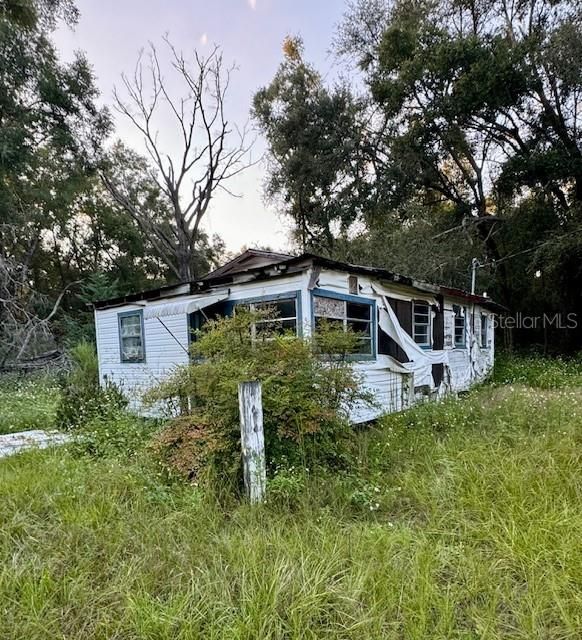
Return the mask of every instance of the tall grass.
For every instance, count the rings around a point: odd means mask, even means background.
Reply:
[[[502,384],[520,383],[538,388],[547,389],[582,386],[582,359],[581,354],[567,358],[562,357],[548,358],[536,353],[516,355],[500,352],[496,356],[493,381]]]
[[[0,377],[0,434],[3,434],[34,429],[54,429],[56,410],[59,399],[59,388],[54,378],[47,375],[33,375],[26,377],[8,375]]]
[[[167,481],[146,463],[75,457],[66,450],[28,453],[0,461],[0,638],[121,638],[125,639],[258,638],[416,639],[485,638],[560,639],[581,637],[582,625],[582,390],[575,388],[544,390],[515,385],[483,387],[465,397],[386,418],[379,427],[358,435],[352,472],[323,475],[302,469],[282,471],[273,482],[269,504],[256,508],[219,501],[195,487]]]

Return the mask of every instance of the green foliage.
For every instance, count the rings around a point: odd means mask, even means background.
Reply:
[[[272,164],[266,194],[293,217],[296,236],[337,259],[380,266],[422,279],[468,289],[471,258],[480,259],[477,287],[512,310],[529,315],[582,313],[578,283],[581,277],[582,145],[579,103],[581,84],[582,13],[579,4],[568,0],[535,0],[517,3],[509,13],[503,0],[355,0],[349,4],[334,41],[336,51],[361,71],[356,90],[343,87],[343,103],[329,117],[322,105],[339,91],[324,84],[321,74],[303,61],[301,46],[291,47],[270,85],[255,94],[254,113],[267,138]],[[534,329],[506,334],[508,344],[540,344],[562,354],[580,348],[582,332]],[[327,141],[334,141],[333,158],[324,152]],[[341,138],[335,134],[335,122],[341,122]],[[328,189],[336,178],[340,188]]]
[[[524,355],[506,354],[502,352],[496,355],[493,382],[500,384],[519,384],[541,389],[555,389],[582,386],[582,361],[580,357],[560,358],[547,358],[538,354]]]
[[[0,434],[37,429],[46,430],[54,429],[56,412],[59,401],[60,393],[59,385],[51,375],[32,375],[25,376],[17,376],[7,375],[0,378]]]
[[[30,452],[0,461],[0,599],[3,604],[2,633],[8,638],[177,638],[287,638],[374,639],[529,638],[577,638],[582,621],[580,612],[582,493],[582,397],[579,386],[547,390],[515,384],[510,387],[485,385],[458,400],[420,406],[412,411],[386,417],[377,428],[360,432],[353,441],[353,464],[341,473],[287,465],[269,480],[269,500],[260,508],[235,503],[227,510],[191,484],[171,482],[138,459],[72,457],[66,448],[50,452]]]
[[[360,388],[358,377],[350,365],[348,356],[357,343],[357,335],[322,328],[315,343],[270,329],[268,322],[256,336],[256,321],[272,319],[268,314],[238,312],[234,316],[210,322],[194,343],[193,364],[181,368],[168,380],[149,392],[146,399],[151,403],[169,402],[190,416],[179,418],[158,443],[169,449],[164,459],[175,462],[182,473],[192,478],[212,460],[219,473],[238,472],[240,461],[240,436],[238,398],[238,383],[247,380],[259,380],[262,384],[263,408],[266,455],[270,466],[277,466],[283,458],[293,464],[303,461],[339,464],[343,459],[345,447],[351,433],[348,420],[348,409],[358,402],[372,402],[370,396]]]
[[[253,100],[253,116],[270,144],[270,173],[266,191],[268,196],[294,222],[296,238],[304,250],[308,247],[328,253],[333,251],[335,240],[334,228],[345,234],[352,224],[360,219],[360,200],[366,191],[365,172],[365,158],[362,152],[361,124],[358,120],[361,106],[346,87],[326,88],[321,77],[302,57],[303,46],[300,40],[287,39],[286,44],[286,57],[269,86],[258,91]]]
[[[71,368],[61,379],[61,394],[56,416],[56,425],[63,429],[74,429],[78,428],[94,418],[101,416],[105,419],[109,412],[124,408],[127,402],[120,390],[112,384],[101,387],[99,379],[97,354],[93,345],[87,342],[81,342],[70,350]]]
[[[110,458],[131,459],[143,455],[152,438],[153,434],[160,428],[156,421],[142,418],[129,413],[118,406],[114,399],[111,403],[108,398],[103,398],[99,413],[93,410],[87,417],[75,430],[75,438],[70,447],[72,452],[78,455],[86,455],[95,458]]]
[[[268,498],[268,503],[280,506],[286,510],[291,510],[298,507],[302,503],[304,494],[307,489],[307,470],[288,465],[283,460],[279,467],[275,469],[272,475],[268,480],[267,490]]]

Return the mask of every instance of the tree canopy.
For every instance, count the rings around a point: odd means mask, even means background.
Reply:
[[[268,139],[273,162],[267,196],[283,198],[283,210],[296,220],[295,201],[303,194],[304,182],[296,180],[289,162],[301,148],[316,167],[332,170],[339,193],[346,188],[351,194],[342,203],[355,202],[347,219],[314,198],[316,212],[301,224],[313,225],[324,210],[337,225],[334,240],[325,243],[336,256],[354,258],[399,270],[410,266],[411,275],[468,287],[471,258],[477,257],[483,267],[478,276],[480,285],[512,310],[581,312],[582,298],[578,288],[582,247],[582,143],[580,131],[582,76],[582,7],[569,0],[359,0],[349,4],[333,44],[340,59],[351,64],[363,92],[342,85],[341,115],[323,116],[317,130],[325,139],[334,122],[342,121],[343,140],[350,140],[349,159],[341,159],[343,174],[315,148],[317,134],[300,146],[287,132],[305,129],[319,111],[317,96],[333,95],[339,89],[325,87],[318,73],[303,62],[303,54],[295,61],[285,58],[271,85],[255,96],[255,111]],[[276,87],[299,87],[295,74],[304,67],[317,82],[317,89],[307,99],[297,91],[285,94]],[[344,237],[345,223],[359,222]],[[271,110],[256,111],[260,103],[271,105]]]

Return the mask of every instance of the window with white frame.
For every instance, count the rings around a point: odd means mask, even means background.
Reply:
[[[374,306],[372,301],[355,301],[317,294],[313,296],[315,331],[325,322],[330,325],[343,328],[345,332],[349,329],[358,334],[358,345],[353,355],[374,356],[373,336]]]
[[[488,316],[484,314],[481,315],[480,334],[480,344],[482,348],[488,348]]]
[[[426,347],[431,347],[431,311],[430,306],[427,302],[419,301],[413,301],[413,337],[415,342],[421,346]]]
[[[144,332],[143,317],[143,311],[137,310],[138,311],[125,312],[118,314],[118,322],[120,349],[120,356],[121,362],[129,363],[134,362],[145,362],[145,356]]]
[[[455,348],[463,348],[466,344],[466,308],[459,305],[453,305],[454,317],[454,344]]]

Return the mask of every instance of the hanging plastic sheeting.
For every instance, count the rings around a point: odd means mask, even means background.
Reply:
[[[202,296],[194,299],[190,299],[176,302],[168,302],[164,304],[158,304],[150,306],[146,306],[144,310],[144,320],[184,314],[190,314],[208,307],[212,305],[227,299],[230,292],[223,292],[210,295]]]
[[[402,349],[411,362],[401,363],[401,366],[414,374],[414,387],[423,386],[435,387],[432,375],[432,365],[443,364],[447,374],[443,380],[450,380],[448,351],[442,350],[423,350],[401,326],[386,296],[382,295],[382,302],[379,315],[379,325]]]

